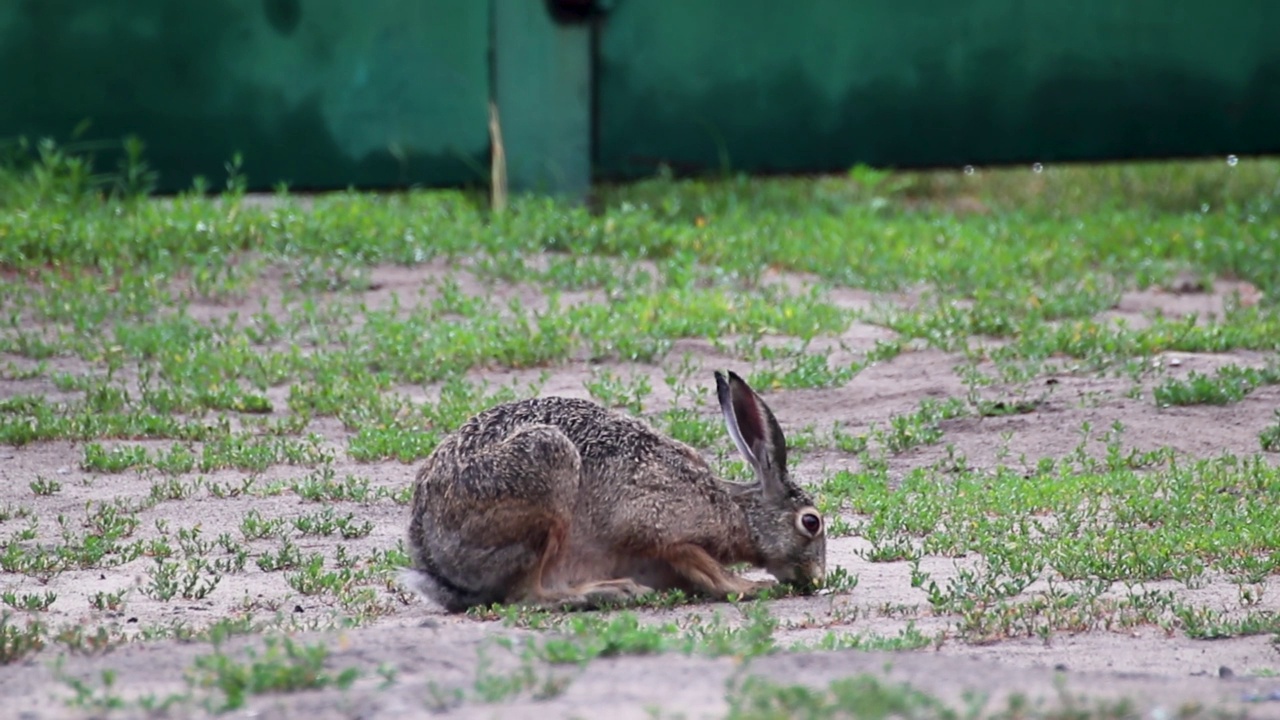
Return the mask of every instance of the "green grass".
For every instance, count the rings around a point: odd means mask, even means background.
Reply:
[[[752,676],[736,680],[728,693],[729,720],[781,720],[785,718],[803,718],[815,720],[865,720],[888,718],[936,718],[940,720],[957,720],[980,717],[1049,720],[1076,718],[1083,720],[1118,720],[1137,716],[1141,713],[1133,700],[1125,699],[1091,702],[1079,699],[1060,687],[1060,697],[1055,701],[1037,704],[1021,694],[1011,695],[1003,704],[991,703],[982,695],[972,695],[959,702],[949,703],[928,692],[906,683],[890,681],[871,674],[861,674],[832,681],[825,688],[805,684],[787,685]],[[1195,704],[1188,704],[1177,709],[1178,717],[1205,718],[1230,716]]]
[[[813,479],[835,543],[855,534],[867,543],[861,562],[907,564],[919,605],[834,608],[801,623],[769,611],[788,594],[729,613],[654,620],[643,611],[561,616],[489,611],[537,633],[517,650],[532,659],[512,674],[485,668],[464,696],[485,701],[560,693],[564,679],[534,667],[579,665],[603,657],[672,652],[740,656],[846,648],[899,650],[1144,626],[1198,638],[1280,633],[1266,590],[1276,568],[1279,420],[1255,428],[1257,451],[1193,457],[1128,441],[1119,425],[1100,435],[1084,426],[1075,450],[1043,457],[966,455],[951,444],[954,427],[981,428],[994,448],[1012,440],[984,428],[1067,408],[1140,400],[1156,420],[1211,404],[1248,408],[1273,396],[1280,339],[1280,161],[1266,160],[886,174],[860,167],[845,177],[652,181],[600,189],[600,213],[548,199],[517,198],[497,216],[472,192],[442,191],[248,199],[234,164],[222,193],[147,199],[148,169],[136,144],[119,171],[100,174],[70,150],[43,145],[0,171],[0,448],[24,456],[71,447],[0,499],[0,662],[16,663],[42,651],[102,653],[123,643],[224,633],[358,626],[417,609],[393,578],[407,562],[402,541],[411,470],[456,425],[482,408],[558,387],[567,368],[581,372],[581,391],[702,449],[728,477],[748,478],[716,415],[707,364],[733,365],[781,408],[825,408],[821,422],[787,423],[793,467],[813,457],[840,461]],[[249,660],[218,654],[193,672],[219,708],[237,707],[257,692],[347,684],[303,646],[275,645]],[[1186,272],[1205,281],[1247,280],[1263,297],[1228,298],[1216,318],[1152,317],[1131,325],[1106,316],[1125,292],[1167,285]],[[737,696],[736,717],[843,716],[851,697],[928,715],[925,700],[892,689],[855,684],[805,692],[781,687]],[[920,352],[946,353],[954,393],[925,393],[896,371]],[[214,608],[200,623],[119,625],[120,613],[160,614],[187,602]],[[1215,372],[1178,374],[1157,359],[1165,351],[1230,354]],[[1231,608],[1198,605],[1181,592],[1215,581],[1235,584]],[[71,688],[86,707],[114,709],[117,677]],[[878,414],[832,399],[885,368],[893,378],[865,396]],[[829,568],[828,589],[841,600],[861,597],[857,564]],[[86,599],[64,588],[83,574],[138,577],[137,587],[96,586]],[[672,594],[646,600],[648,609],[688,612],[694,599]],[[856,617],[896,621],[890,633],[846,627]],[[1073,394],[1054,385],[1063,379],[1095,382],[1103,389]],[[945,617],[946,630],[921,632],[915,620]],[[439,707],[455,704],[454,690],[440,690]]]
[[[1280,410],[1276,410],[1276,420],[1263,429],[1259,436],[1261,447],[1264,451],[1273,452],[1280,451]]]
[[[1273,367],[1258,369],[1230,365],[1219,368],[1212,377],[1192,370],[1186,380],[1167,380],[1154,389],[1154,398],[1158,405],[1164,406],[1204,404],[1223,405],[1238,402],[1259,386],[1280,383],[1280,369]]]
[[[215,689],[219,693],[211,699],[211,709],[221,712],[242,708],[250,696],[265,693],[293,692],[333,686],[342,689],[349,687],[358,676],[359,671],[352,667],[334,673],[324,667],[329,651],[321,644],[305,645],[286,638],[281,639],[267,637],[265,648],[260,652],[248,649],[242,662],[223,652],[217,652],[196,658],[193,669],[193,682],[196,686]]]

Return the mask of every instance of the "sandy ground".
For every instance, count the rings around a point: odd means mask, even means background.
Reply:
[[[1120,632],[1058,633],[1048,643],[1032,638],[975,646],[950,638],[939,647],[903,653],[856,652],[782,653],[749,661],[677,656],[615,658],[546,671],[572,680],[556,697],[536,701],[527,693],[498,704],[437,702],[475,683],[479,647],[500,634],[519,634],[496,623],[446,615],[421,601],[383,590],[381,616],[361,629],[305,631],[326,625],[334,603],[295,593],[278,573],[261,572],[250,562],[244,573],[229,574],[207,599],[161,602],[137,592],[152,561],[144,558],[110,570],[67,571],[44,583],[24,576],[0,573],[0,590],[21,593],[55,592],[57,599],[42,618],[52,626],[116,627],[126,634],[179,622],[199,628],[222,616],[282,610],[306,637],[330,647],[330,667],[360,666],[367,672],[352,688],[258,697],[230,717],[402,717],[438,712],[460,717],[721,717],[727,712],[726,682],[751,673],[780,682],[822,685],[833,679],[865,672],[904,682],[958,704],[967,690],[988,693],[996,710],[1006,697],[1019,693],[1052,705],[1065,697],[1132,698],[1149,718],[1170,717],[1193,707],[1242,711],[1250,717],[1280,717],[1280,701],[1242,702],[1280,692],[1280,655],[1269,636],[1198,642],[1148,627]],[[1158,409],[1147,399],[1128,398],[1132,380],[1062,371],[1036,379],[1029,387],[1043,402],[1029,415],[945,420],[943,441],[891,457],[893,477],[943,459],[948,443],[974,466],[988,467],[1017,458],[1061,457],[1075,450],[1085,420],[1103,433],[1115,420],[1124,423],[1126,448],[1171,447],[1188,456],[1257,452],[1257,433],[1273,419],[1280,388],[1264,386],[1236,405]],[[35,718],[77,717],[97,711],[65,706],[70,692],[60,673],[99,684],[104,668],[117,672],[113,693],[126,697],[183,691],[185,670],[209,645],[158,640],[125,644],[105,654],[69,655],[60,669],[51,650],[0,669],[0,717]],[[856,434],[915,408],[922,399],[964,395],[965,387],[955,370],[962,358],[934,350],[915,349],[865,370],[843,388],[769,393],[767,399],[788,433],[812,425],[825,432],[835,423]],[[945,630],[952,619],[929,616],[924,592],[910,587],[908,563],[867,563],[857,554],[867,543],[852,537],[830,540],[828,566],[842,566],[860,578],[854,591],[833,596],[779,599],[770,610],[784,622],[779,639],[800,641],[826,629],[893,636],[907,621],[875,609],[890,606],[922,606],[914,624],[927,634]],[[38,543],[58,539],[57,517],[82,518],[87,503],[145,497],[159,474],[96,475],[79,469],[83,448],[79,443],[47,442],[17,448],[0,446],[0,505],[27,506],[40,521]],[[199,525],[206,540],[225,532],[239,537],[239,521],[252,509],[268,517],[292,517],[319,509],[289,493],[212,499],[200,491],[196,498],[163,502],[142,511],[135,537],[156,537],[158,521],[174,529]],[[404,535],[408,509],[387,500],[340,507],[374,523],[373,533],[360,539],[298,538],[301,551],[331,554],[339,542],[354,556],[392,548]],[[1221,313],[1226,292],[1241,289],[1224,284],[1214,293],[1158,290],[1126,294],[1108,316],[1137,326],[1156,311],[1171,315]],[[358,464],[342,454],[347,434],[335,420],[312,425],[336,455],[335,474],[368,477],[374,486],[398,491],[409,483],[416,468],[393,462]],[[363,302],[374,308],[396,296],[408,303],[441,266],[379,269]],[[1262,365],[1259,354],[1202,355],[1181,353],[1159,357],[1174,377],[1228,363]],[[584,384],[599,367],[577,362],[551,368],[541,393],[588,397]],[[857,463],[854,457],[826,450],[805,453],[792,472],[808,482]],[[846,332],[834,361],[852,359],[894,333],[868,322],[857,322]],[[686,354],[707,368],[741,363],[701,339],[678,342],[669,358]],[[623,376],[650,374],[655,406],[671,401],[659,367],[620,364],[605,366]],[[43,379],[2,381],[0,397],[32,392],[70,398]],[[912,297],[874,297],[855,291],[836,291],[835,301],[847,307],[870,309],[880,302],[911,302]],[[1226,609],[1235,602],[1236,586],[1223,582],[1196,590],[1198,600]],[[279,465],[255,476],[258,487],[303,478],[309,468]],[[725,603],[642,612],[657,618],[736,611]],[[90,595],[126,591],[123,612],[92,610]],[[939,583],[966,561],[926,557],[922,565]],[[543,370],[476,373],[496,383],[534,380]],[[27,485],[35,477],[56,478],[63,490],[52,496],[33,496]],[[203,475],[205,483],[241,484],[246,472],[219,471]],[[226,304],[192,308],[213,318],[238,309]],[[394,666],[397,680],[384,689],[374,669]],[[85,370],[74,360],[54,359],[54,368],[71,372]],[[507,295],[533,301],[529,289],[509,288]],[[13,518],[0,526],[6,537],[22,526]],[[254,541],[249,550],[258,555],[274,541]],[[116,711],[120,717],[146,714],[136,708]],[[514,666],[514,658],[498,658],[495,667]],[[234,638],[227,648],[260,641]],[[257,308],[258,298],[245,298],[244,308]],[[1,358],[23,368],[23,358]],[[201,711],[186,705],[176,715]]]

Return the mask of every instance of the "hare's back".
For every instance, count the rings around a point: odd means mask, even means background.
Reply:
[[[686,446],[662,435],[645,421],[607,408],[589,400],[552,396],[519,400],[495,406],[476,415],[461,426],[452,439],[455,451],[463,455],[479,452],[500,442],[520,428],[535,424],[553,426],[562,431],[578,451],[586,474],[594,474],[593,469],[615,468],[621,465],[643,465],[654,462],[683,464],[687,462],[700,469],[706,465],[696,453]]]
[[[592,401],[575,398],[551,396],[524,399],[496,405],[473,416],[458,428],[451,440],[460,453],[475,452],[502,441],[520,428],[532,425],[550,425],[563,432],[585,457],[611,448],[616,450],[619,442],[633,442],[640,437],[649,442],[660,439],[652,428],[641,421],[610,410]]]

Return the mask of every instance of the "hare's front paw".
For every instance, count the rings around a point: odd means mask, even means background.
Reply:
[[[730,593],[736,595],[741,599],[750,599],[756,597],[767,590],[777,587],[778,583],[774,580],[763,580],[755,581],[742,578],[735,578],[734,587],[730,589]]]
[[[586,583],[560,595],[545,598],[541,604],[558,609],[594,609],[605,605],[626,604],[639,597],[653,592],[652,588],[639,584],[628,578]]]
[[[592,584],[583,589],[583,596],[595,604],[625,602],[654,592],[652,588],[640,584],[628,578],[605,581]]]

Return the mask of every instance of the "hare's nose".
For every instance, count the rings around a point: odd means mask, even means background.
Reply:
[[[825,567],[825,563],[819,561],[811,564],[807,569],[807,575],[812,578],[812,584],[819,586],[823,585],[826,577]]]

